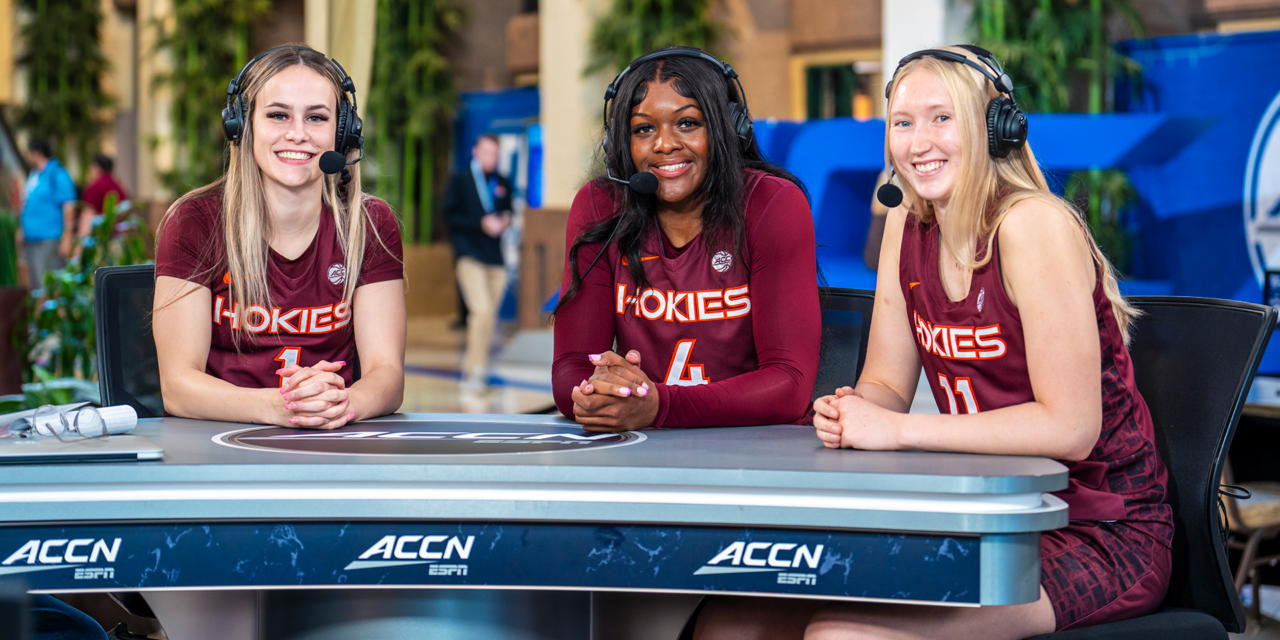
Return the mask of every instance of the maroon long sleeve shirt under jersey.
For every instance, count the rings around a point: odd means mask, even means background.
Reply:
[[[653,427],[727,426],[792,423],[806,416],[818,366],[821,325],[817,288],[814,227],[808,201],[794,183],[750,169],[744,173],[746,232],[741,254],[730,245],[708,253],[703,234],[677,250],[656,228],[644,241],[641,260],[650,286],[638,292],[616,244],[612,242],[583,282],[579,293],[556,314],[553,390],[558,409],[573,418],[572,388],[595,373],[587,355],[615,349],[621,354],[634,349],[641,354],[641,368],[655,385],[660,406]],[[569,215],[566,246],[570,246],[585,227],[615,214],[614,185],[597,179],[578,192]],[[600,242],[581,246],[576,260],[582,274],[601,249]],[[567,291],[572,278],[567,260],[561,292]]]

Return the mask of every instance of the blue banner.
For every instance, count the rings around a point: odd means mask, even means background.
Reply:
[[[153,588],[347,586],[375,585],[597,588],[749,592],[977,604],[979,596],[979,538],[865,532],[575,524],[439,522],[408,523],[331,522],[120,525],[0,528],[0,577],[23,577],[32,591],[125,590]]]

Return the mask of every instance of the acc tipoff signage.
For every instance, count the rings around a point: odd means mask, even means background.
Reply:
[[[1265,270],[1280,270],[1280,129],[1280,94],[1276,94],[1256,129],[1249,153],[1245,176],[1243,207],[1246,236],[1250,249],[1250,258],[1255,275],[1260,285],[1266,287],[1263,278]]]

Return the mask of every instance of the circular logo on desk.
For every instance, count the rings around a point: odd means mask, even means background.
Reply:
[[[214,442],[236,448],[314,455],[412,456],[524,454],[595,450],[638,443],[647,438],[640,432],[590,433],[575,427],[536,423],[504,423],[423,421],[362,421],[333,431],[315,431],[274,427],[258,427],[226,432],[213,437]]]

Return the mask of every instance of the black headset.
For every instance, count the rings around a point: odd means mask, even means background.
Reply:
[[[335,151],[345,157],[348,151],[352,149],[363,150],[363,124],[357,112],[354,83],[335,59],[326,58],[338,76],[345,94],[349,94],[349,100],[346,95],[340,97],[338,107],[335,142]],[[239,142],[247,129],[248,107],[240,94],[244,75],[257,61],[273,51],[287,48],[300,50],[316,51],[308,47],[297,45],[284,45],[269,49],[258,54],[245,65],[228,85],[227,94],[227,104],[222,113],[222,127],[227,140],[233,143]]]
[[[971,45],[957,45],[978,57],[984,63],[980,65],[966,56],[945,50],[929,49],[914,52],[901,59],[885,90],[885,98],[889,99],[894,79],[899,71],[908,63],[926,57],[930,57],[966,65],[975,69],[991,82],[997,91],[1004,94],[993,99],[988,105],[986,121],[987,125],[988,151],[993,158],[1006,158],[1012,150],[1024,148],[1027,139],[1028,127],[1025,115],[1019,110],[1013,99],[1013,82],[991,52],[983,48]]]
[[[729,108],[733,121],[733,127],[743,150],[749,149],[753,139],[753,123],[746,105],[745,93],[737,73],[730,65],[699,49],[691,47],[675,47],[650,52],[632,61],[609,85],[604,95],[604,136],[602,144],[607,144],[609,131],[608,120],[608,104],[616,95],[623,77],[634,68],[647,61],[671,57],[701,58],[716,66],[724,75],[729,80],[737,83],[741,105],[730,97]]]

